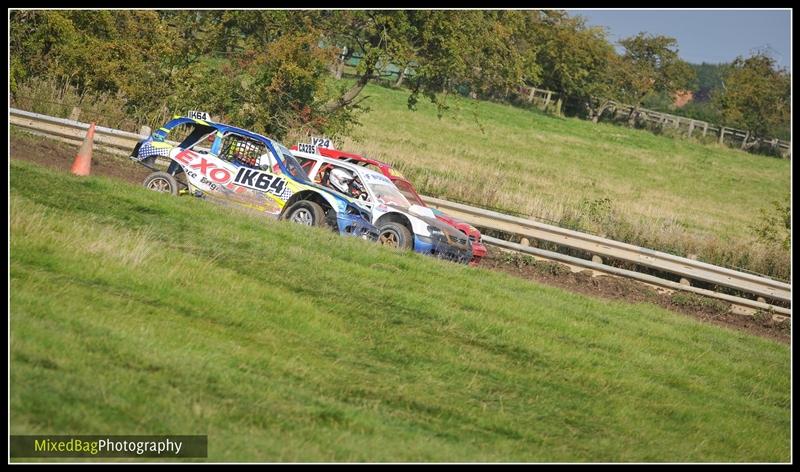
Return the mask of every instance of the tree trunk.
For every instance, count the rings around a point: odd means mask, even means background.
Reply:
[[[591,117],[591,121],[595,124],[599,123],[599,119],[602,115],[611,105],[611,103],[607,101],[602,101],[596,109],[590,109]]]
[[[559,94],[558,98],[556,100],[554,107],[554,111],[555,115],[560,116],[562,116],[562,109],[563,103],[562,94]]]
[[[342,77],[344,67],[347,60],[351,55],[351,51],[349,51],[347,47],[344,47],[342,53],[338,55],[335,64],[333,72],[336,79],[339,81]]]
[[[628,117],[628,126],[630,127],[634,127],[636,119],[637,114],[638,116],[639,110],[639,106],[637,105],[632,108],[630,113]]]
[[[339,80],[342,78],[343,70],[345,63],[344,59],[341,59],[337,62],[334,74],[336,79]]]
[[[323,108],[328,112],[333,112],[350,104],[360,93],[372,78],[374,70],[374,64],[368,66],[364,73],[352,87],[340,97],[334,100],[329,101]]]
[[[407,64],[400,72],[396,81],[393,86],[395,88],[399,88],[401,85],[405,77],[407,69]]]

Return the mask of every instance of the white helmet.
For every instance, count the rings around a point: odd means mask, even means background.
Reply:
[[[329,175],[329,181],[335,188],[343,193],[347,194],[349,191],[349,182],[353,180],[354,177],[346,170],[339,168],[334,168]]]
[[[262,170],[269,170],[272,166],[273,159],[271,153],[269,151],[259,156],[256,162],[256,166]]]

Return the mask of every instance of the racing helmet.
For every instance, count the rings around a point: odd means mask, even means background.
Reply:
[[[255,164],[259,169],[264,170],[269,170],[272,165],[272,161],[273,161],[271,152],[267,151],[267,152],[260,155],[256,160]]]
[[[349,191],[349,182],[353,180],[353,176],[346,170],[339,168],[335,168],[330,171],[329,177],[329,181],[335,188],[343,193],[347,194]]]

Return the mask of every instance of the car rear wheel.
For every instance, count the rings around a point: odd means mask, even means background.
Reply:
[[[163,193],[168,193],[172,195],[178,195],[178,184],[175,178],[168,173],[159,171],[160,172],[155,172],[146,177],[143,183],[144,188]]]
[[[285,219],[297,223],[309,226],[325,226],[325,214],[323,209],[320,205],[313,201],[303,200],[292,205],[285,213]]]
[[[410,231],[403,224],[392,222],[382,225],[379,229],[379,236],[378,241],[380,244],[401,249],[411,249],[413,246],[413,237]]]

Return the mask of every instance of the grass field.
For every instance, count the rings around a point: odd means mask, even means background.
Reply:
[[[439,120],[434,105],[422,100],[414,113],[405,106],[409,92],[371,85],[361,93],[370,97],[362,103],[372,110],[362,118],[356,137],[344,141],[344,148],[393,163],[411,179],[422,193],[518,212],[629,242],[682,255],[696,254],[703,260],[787,278],[790,270],[790,253],[778,246],[756,242],[750,226],[760,221],[762,208],[770,209],[774,200],[788,205],[790,192],[790,161],[751,154],[724,146],[700,144],[609,124],[597,124],[573,118],[560,118],[530,110],[455,96],[450,99],[451,109]]]
[[[10,425],[12,434],[208,434],[210,460],[265,461],[786,461],[790,460],[790,346],[709,325],[655,307],[591,299],[490,271],[463,267],[340,237],[332,233],[241,214],[194,199],[169,197],[98,176],[82,179],[11,160],[11,324]]]

